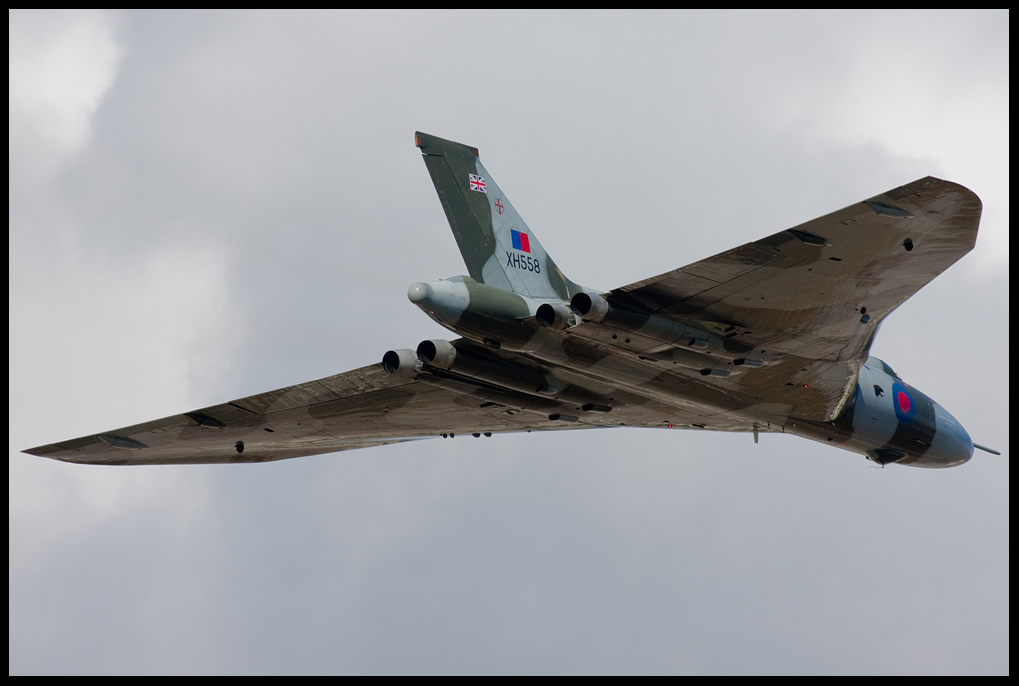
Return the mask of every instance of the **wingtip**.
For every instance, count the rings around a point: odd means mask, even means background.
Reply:
[[[59,446],[51,444],[49,445],[39,446],[22,450],[21,453],[37,457],[40,457],[52,459],[57,459],[56,454],[64,451]]]

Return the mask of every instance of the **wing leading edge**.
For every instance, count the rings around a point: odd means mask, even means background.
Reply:
[[[564,331],[537,328],[531,343],[515,352],[462,339],[453,343],[461,353],[478,362],[489,356],[492,369],[515,365],[524,376],[554,374],[595,402],[524,392],[514,383],[502,387],[427,365],[411,375],[391,374],[381,364],[121,429],[29,449],[25,453],[71,462],[94,464],[179,464],[261,462],[335,452],[437,436],[620,426],[693,428],[752,432],[784,430],[786,420],[833,421],[848,399],[881,319],[970,250],[974,245],[982,206],[976,195],[959,185],[928,177],[798,226],[670,272],[608,292],[604,299],[639,325],[620,336],[610,320],[588,321]],[[648,332],[697,330],[722,342],[720,358],[674,348]],[[668,326],[646,324],[652,317]]]
[[[120,429],[29,449],[26,453],[65,461],[92,464],[181,464],[261,462],[391,443],[405,438],[399,430],[379,431],[378,420],[394,407],[399,407],[415,394],[408,383],[399,384],[376,367],[366,367],[342,374]]]
[[[899,305],[974,248],[982,207],[977,195],[960,185],[929,176],[827,215],[670,272],[613,290],[607,297],[609,301],[702,328],[750,348],[771,363],[760,369],[748,369],[731,383],[745,386],[752,394],[794,416],[821,421],[833,420],[848,398],[880,322]]]
[[[195,464],[266,462],[441,436],[593,428],[620,425],[653,427],[705,425],[722,430],[751,431],[751,425],[715,412],[686,411],[624,393],[618,394],[621,404],[611,415],[581,412],[581,408],[554,398],[540,398],[451,375],[422,374],[412,380],[390,374],[379,363],[330,377],[128,427],[25,450],[29,454],[73,463],[113,465]],[[536,367],[535,361],[502,353],[517,365]],[[463,339],[456,345],[480,351],[484,348]]]

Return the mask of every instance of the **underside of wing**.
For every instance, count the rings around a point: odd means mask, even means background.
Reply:
[[[959,184],[928,177],[806,223],[656,277],[617,289],[606,295],[611,303],[685,323],[724,338],[753,351],[770,363],[759,369],[746,369],[726,383],[745,386],[750,394],[786,408],[790,415],[830,421],[843,404],[882,319],[974,247],[981,211],[980,199]]]
[[[388,431],[379,431],[379,419],[416,395],[411,383],[397,384],[376,365],[338,375],[120,429],[26,450],[30,454],[71,462],[94,464],[189,464],[269,461],[392,443],[409,438],[414,434],[392,426]]]
[[[408,362],[403,371],[381,364],[141,424],[30,449],[26,453],[71,462],[94,464],[169,464],[263,462],[441,436],[622,426],[688,428],[733,431],[781,431],[787,420],[833,421],[847,400],[881,319],[974,247],[981,209],[979,198],[961,185],[926,178],[788,230],[602,296],[581,292],[572,298],[578,314],[578,299],[600,299],[601,316],[561,331],[535,326],[535,336],[519,351],[462,339],[449,344],[450,356],[427,363],[411,350],[399,351]]]
[[[576,403],[526,394],[455,375],[423,372],[407,378],[388,374],[380,363],[330,377],[128,427],[25,450],[29,454],[83,464],[130,465],[264,462],[442,436],[605,427],[621,425],[750,431],[750,426],[720,414],[688,411],[634,397],[628,402],[623,395],[614,412],[585,411]],[[515,364],[535,364],[522,356]],[[477,347],[468,341],[461,341],[463,347]]]

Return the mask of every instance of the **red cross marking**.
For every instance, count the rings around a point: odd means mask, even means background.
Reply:
[[[500,199],[496,199],[495,205],[497,209],[499,214],[501,215],[503,211],[503,206]]]

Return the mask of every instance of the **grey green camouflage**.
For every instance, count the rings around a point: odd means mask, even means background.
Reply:
[[[953,466],[969,460],[974,446],[964,428],[940,405],[899,379],[885,363],[868,355],[880,322],[906,299],[974,248],[981,211],[979,198],[961,185],[927,177],[787,230],[656,277],[605,292],[577,285],[561,272],[480,161],[477,149],[418,132],[415,137],[469,274],[410,286],[408,299],[460,338],[387,352],[384,363],[146,423],[27,450],[29,454],[88,464],[177,464],[269,461],[433,437],[622,426],[754,432],[787,432],[859,453],[877,462],[929,467]]]

